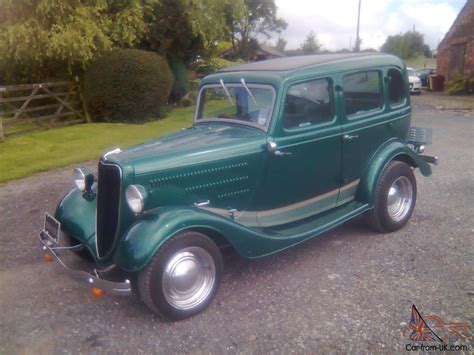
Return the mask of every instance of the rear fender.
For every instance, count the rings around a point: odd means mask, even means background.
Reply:
[[[376,184],[385,167],[393,160],[397,160],[402,161],[414,168],[419,168],[422,175],[427,176],[431,175],[432,171],[428,163],[419,155],[407,146],[405,142],[398,140],[392,140],[383,145],[374,155],[370,161],[360,185],[357,194],[357,199],[361,201],[367,201],[371,207],[374,205],[375,193]]]

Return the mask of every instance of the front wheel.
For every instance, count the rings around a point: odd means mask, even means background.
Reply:
[[[416,201],[417,190],[415,177],[410,166],[403,162],[397,161],[392,161],[387,166],[378,180],[375,192],[375,207],[367,213],[366,218],[369,225],[377,231],[382,233],[395,231],[403,227],[411,217]]]
[[[184,319],[198,314],[208,306],[216,294],[222,274],[223,264],[220,252],[216,244],[209,238],[203,234],[196,232],[184,232],[177,235],[165,243],[156,254],[148,266],[139,273],[137,281],[139,294],[146,305],[154,312],[174,320]]]

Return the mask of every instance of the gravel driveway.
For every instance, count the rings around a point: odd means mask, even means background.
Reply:
[[[429,179],[417,174],[419,195],[412,221],[405,228],[393,234],[381,235],[372,232],[356,220],[280,254],[251,262],[232,254],[226,258],[223,282],[215,300],[205,312],[191,319],[174,323],[165,322],[153,315],[135,298],[104,297],[99,299],[92,298],[89,291],[59,272],[58,266],[41,261],[37,237],[45,210],[52,212],[57,202],[73,185],[70,168],[51,171],[0,186],[0,354],[21,353],[174,353],[178,352],[245,353],[269,352],[284,353],[358,353],[403,352],[408,340],[401,335],[401,326],[410,320],[411,304],[415,304],[422,314],[436,314],[448,321],[474,322],[474,139],[474,117],[419,107],[415,112],[412,125],[434,128],[434,143],[425,153],[440,156],[440,164]]]

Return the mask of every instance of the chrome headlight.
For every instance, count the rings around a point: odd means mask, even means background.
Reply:
[[[145,200],[147,195],[146,191],[144,187],[140,185],[129,185],[126,189],[125,193],[126,201],[129,207],[133,212],[137,214],[142,212],[144,208],[145,204]]]
[[[78,167],[74,169],[73,173],[73,177],[75,184],[80,191],[89,191],[91,188],[94,181],[94,177],[92,173],[89,169],[81,167]]]

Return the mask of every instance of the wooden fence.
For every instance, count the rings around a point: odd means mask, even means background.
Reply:
[[[6,137],[20,134],[32,131],[86,122],[90,122],[89,116],[85,107],[79,82],[76,80],[71,82],[63,82],[43,83],[19,85],[0,86],[0,142],[3,142]]]

